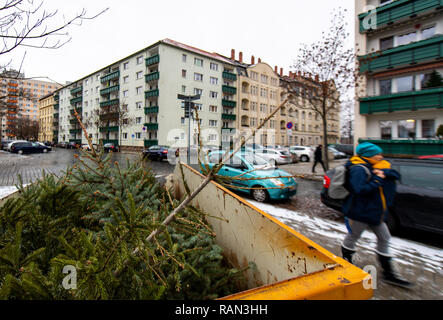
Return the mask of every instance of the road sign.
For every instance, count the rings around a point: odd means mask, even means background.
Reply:
[[[286,126],[287,129],[289,130],[293,128],[293,123],[292,122],[288,122]]]

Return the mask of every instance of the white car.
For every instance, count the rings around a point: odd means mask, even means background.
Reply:
[[[266,160],[272,165],[289,164],[293,162],[293,159],[291,155],[288,151],[279,149],[270,149],[266,148],[264,149],[258,149],[254,151],[254,154]]]
[[[312,147],[302,146],[293,146],[289,148],[289,152],[296,155],[298,159],[302,162],[309,162],[314,158],[313,156],[314,154],[311,148]]]
[[[13,141],[8,144],[6,148],[6,151],[10,152],[11,151],[11,147],[16,143],[18,143],[29,142],[25,140],[15,140],[17,141]]]

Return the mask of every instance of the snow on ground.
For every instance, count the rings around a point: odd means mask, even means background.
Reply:
[[[311,216],[304,213],[298,212],[283,208],[276,207],[270,204],[266,204],[250,201],[253,205],[274,217],[305,236],[316,242],[312,235],[329,238],[336,246],[340,245],[347,232],[346,226],[342,223]],[[442,273],[443,259],[443,250],[438,248],[395,237],[392,237],[390,249],[393,256],[400,258],[397,263],[413,265],[421,265],[421,267],[431,272]],[[370,230],[364,232],[358,244],[359,248],[365,249],[375,254],[377,240],[376,236]]]
[[[19,190],[14,186],[0,186],[0,200]]]

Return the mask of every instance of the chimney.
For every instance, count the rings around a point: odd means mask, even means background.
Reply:
[[[235,60],[235,49],[231,49],[231,59],[234,60]]]
[[[243,61],[243,52],[239,52],[239,62],[242,63]]]
[[[298,77],[301,78],[301,71],[298,71]]]
[[[278,73],[278,66],[275,66],[275,70],[274,68],[275,73]]]
[[[289,78],[292,78],[292,71],[289,71]]]
[[[316,75],[315,77],[315,81],[318,82],[319,82],[319,75]]]
[[[283,68],[280,68],[280,76],[283,76]]]
[[[255,57],[253,56],[251,56],[251,65],[254,65],[255,63]]]
[[[261,63],[261,58],[258,58],[258,63]]]

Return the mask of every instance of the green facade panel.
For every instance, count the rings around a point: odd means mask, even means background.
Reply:
[[[384,140],[364,139],[360,139],[358,143],[366,142],[370,142],[375,144],[382,148],[384,154],[393,155],[411,155],[418,156],[422,155],[443,154],[443,140]]]

